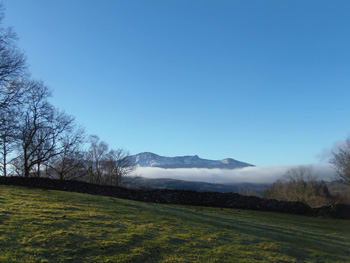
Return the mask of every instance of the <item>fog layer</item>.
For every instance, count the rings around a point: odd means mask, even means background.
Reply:
[[[248,182],[249,183],[272,183],[278,179],[281,179],[286,172],[292,166],[272,166],[268,167],[248,167],[240,169],[229,170],[225,169],[207,169],[189,168],[167,169],[152,167],[139,167],[135,170],[137,175],[147,178],[168,178],[189,181],[193,181],[215,183],[225,184],[232,183]],[[319,179],[326,180],[330,180],[333,176],[333,169],[327,164],[321,164],[319,165],[313,166],[315,172]]]

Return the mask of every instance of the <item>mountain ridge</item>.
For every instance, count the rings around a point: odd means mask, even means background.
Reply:
[[[129,160],[137,166],[135,167],[155,167],[168,169],[177,168],[192,168],[223,169],[235,169],[247,167],[253,167],[254,165],[236,160],[231,158],[227,158],[220,160],[215,160],[203,159],[196,155],[190,156],[192,155],[170,157],[162,156],[156,154],[151,152],[144,152],[129,156]]]

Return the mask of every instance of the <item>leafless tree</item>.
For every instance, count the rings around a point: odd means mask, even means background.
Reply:
[[[60,148],[62,149],[57,156],[54,157],[48,162],[49,174],[52,177],[57,177],[61,180],[78,180],[85,176],[84,163],[84,155],[82,149],[82,145],[85,139],[84,129],[80,127],[73,130],[65,133],[59,140]]]
[[[58,142],[61,135],[65,132],[71,130],[74,119],[70,116],[54,108],[47,100],[51,94],[47,87],[41,82],[28,80],[24,84],[28,86],[28,92],[23,108],[23,117],[21,118],[20,137],[21,159],[23,159],[23,173],[25,177],[29,177],[31,172],[35,171],[36,176],[40,176],[41,169],[41,165],[45,164],[49,160],[60,153],[62,150],[59,146]]]
[[[10,85],[10,83],[22,77],[26,70],[26,66],[24,53],[20,51],[16,44],[17,40],[17,37],[12,28],[6,28],[2,26],[4,16],[3,7],[0,3],[0,110],[5,108],[15,100],[19,97],[19,90],[17,85]]]
[[[18,80],[14,80],[10,82],[3,85],[0,85],[0,111],[8,111],[12,109],[15,106],[21,105],[23,102],[23,98],[24,98],[27,91],[24,86],[22,82],[23,82],[23,78]]]
[[[124,184],[125,180],[124,180],[126,176],[131,174],[135,169],[135,164],[131,162],[130,158],[127,157],[129,157],[129,153],[123,149],[118,149],[116,150],[110,150],[106,156],[105,164],[106,174],[104,180],[106,184],[111,185],[117,186],[121,186]]]
[[[58,109],[53,109],[52,113],[50,114],[46,124],[47,126],[40,127],[33,141],[34,142],[30,148],[30,149],[34,150],[32,163],[36,162],[37,170],[36,168],[37,177],[40,177],[41,165],[47,166],[49,161],[53,158],[62,153],[67,145],[61,142],[61,138],[62,134],[68,133],[72,131],[72,127],[74,119],[70,116],[64,113],[57,110]]]
[[[316,177],[312,169],[312,167],[308,166],[299,166],[291,168],[286,172],[285,176],[285,182],[288,186],[287,197],[291,199],[296,199],[296,201],[303,201],[307,198],[304,196],[308,195],[308,191],[311,185],[310,185],[313,181],[317,181]]]
[[[90,136],[90,146],[86,154],[86,169],[88,176],[88,182],[92,183],[113,185],[117,186],[121,186],[123,183],[123,178],[131,173],[135,169],[135,165],[130,161],[129,157],[129,153],[123,149],[109,150],[108,144],[103,141],[100,141],[99,137],[95,135]]]
[[[12,154],[12,156],[19,138],[20,130],[20,120],[22,116],[22,106],[24,102],[27,91],[27,87],[22,80],[12,81],[12,82],[6,86],[7,90],[12,90],[11,95],[7,96],[6,103],[5,103],[1,104],[5,107],[0,107],[0,145],[1,167],[3,176],[7,176],[7,166],[11,161],[10,155]],[[4,105],[6,104],[6,107]]]
[[[22,75],[26,67],[24,54],[17,48],[16,43],[17,38],[16,35],[11,28],[6,28],[0,27],[0,86],[4,86],[4,85],[12,80],[16,79]],[[0,23],[2,23],[3,16],[1,15],[0,19]]]
[[[18,137],[18,120],[16,114],[16,112],[12,111],[1,111],[0,114],[0,151],[1,160],[0,164],[0,168],[2,175],[6,177],[8,173],[6,168],[11,161],[8,156],[15,150],[15,144]]]
[[[286,200],[288,199],[286,195],[286,187],[282,180],[279,179],[272,184],[272,186],[264,191],[264,197],[272,199],[281,200]]]
[[[88,178],[88,182],[93,183],[99,184],[103,181],[102,180],[104,169],[104,165],[105,157],[108,152],[108,145],[104,141],[100,141],[99,137],[95,135],[91,135],[89,138],[90,145],[85,155],[86,165],[86,170]]]
[[[16,44],[17,40],[17,37],[12,28],[6,28],[2,25],[4,16],[2,3],[0,5],[0,153],[1,157],[0,168],[3,176],[7,176],[7,166],[10,161],[9,156],[12,152],[14,148],[17,133],[18,107],[22,102],[25,92],[22,85],[19,85],[20,80],[26,73],[26,66],[24,53],[20,51]]]
[[[340,148],[338,152],[333,152],[333,157],[330,161],[330,162],[333,166],[335,170],[336,175],[336,179],[339,179],[339,181],[345,184],[350,186],[350,138],[349,136],[346,140],[345,144],[341,147]]]
[[[311,166],[299,166],[291,168],[287,171],[284,177],[284,180],[279,180],[274,183],[271,188],[267,190],[264,194],[265,197],[275,199],[289,201],[300,201],[306,203],[311,206],[315,207],[329,204],[331,202],[329,193],[328,189],[326,185],[323,181],[319,181],[316,175],[313,170]]]

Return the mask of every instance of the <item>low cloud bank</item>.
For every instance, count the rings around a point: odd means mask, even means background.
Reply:
[[[167,169],[152,167],[138,167],[136,170],[136,174],[145,178],[168,178],[189,181],[205,182],[223,184],[247,182],[248,183],[272,183],[278,179],[281,179],[288,169],[289,169],[293,166],[272,166],[268,167],[248,167],[240,169],[229,170],[225,169],[214,169],[192,168],[187,168]],[[333,175],[333,169],[327,164],[321,164],[319,165],[312,166],[319,179],[326,180],[326,181],[332,179]]]

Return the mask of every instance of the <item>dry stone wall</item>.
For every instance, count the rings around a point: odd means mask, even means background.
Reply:
[[[175,204],[216,207],[225,208],[233,208],[286,213],[311,216],[318,216],[343,219],[350,219],[350,206],[344,205],[334,205],[313,209],[301,202],[293,202],[281,201],[250,196],[245,196],[235,193],[200,192],[185,190],[141,190],[110,186],[98,185],[77,181],[64,181],[45,178],[2,177],[0,177],[0,184],[32,187],[36,188],[56,190],[76,192],[120,198],[146,202],[169,204]]]

